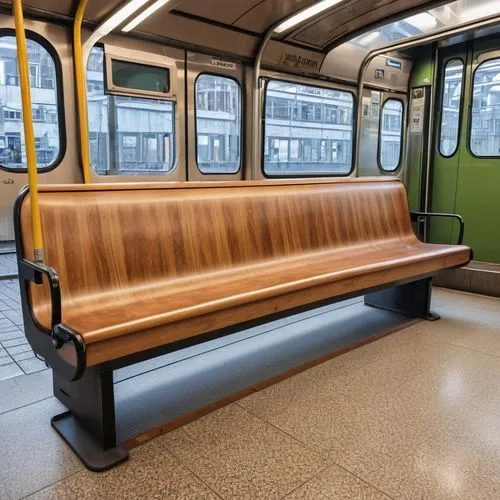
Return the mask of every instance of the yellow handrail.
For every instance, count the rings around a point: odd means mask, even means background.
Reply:
[[[80,0],[75,17],[73,31],[73,45],[77,99],[81,161],[83,170],[84,184],[91,183],[90,155],[89,146],[89,133],[88,128],[86,90],[85,71],[83,58],[81,29],[85,11],[87,6],[88,0]]]
[[[32,229],[32,233],[34,252],[34,258],[36,262],[43,262],[43,243],[38,196],[38,178],[35,142],[32,114],[29,69],[23,13],[22,0],[13,0],[13,5],[14,11],[17,52],[19,72],[25,142],[27,160],[28,178],[31,207]]]

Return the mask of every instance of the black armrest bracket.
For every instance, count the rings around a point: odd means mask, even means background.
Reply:
[[[464,231],[465,227],[463,218],[457,214],[438,213],[420,212],[410,212],[411,220],[415,222],[421,219],[432,217],[452,218],[458,220],[460,224],[460,230],[457,244],[460,246],[463,242]]]
[[[51,305],[51,330],[54,330],[55,326],[61,323],[61,298],[59,282],[59,278],[56,271],[52,268],[43,264],[30,261],[26,259],[21,259],[19,263],[19,268],[20,278],[30,281],[38,285],[43,284],[43,275],[47,278],[50,289]]]
[[[44,336],[50,333],[50,345],[41,341],[35,341],[36,349],[45,358],[46,362],[64,378],[71,380],[78,380],[83,374],[86,367],[86,351],[84,342],[80,334],[62,323],[61,296],[59,277],[54,269],[42,263],[37,263],[23,258],[18,260],[19,268],[19,276],[20,280],[32,282],[37,285],[43,285],[45,276],[50,289],[51,313],[50,332],[41,332]],[[31,321],[38,330],[45,330],[42,326],[38,325],[31,311]]]

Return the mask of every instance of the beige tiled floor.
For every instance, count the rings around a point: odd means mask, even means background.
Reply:
[[[129,462],[115,469],[99,475],[87,472],[47,425],[47,418],[55,413],[54,399],[47,399],[0,415],[0,498],[71,499],[171,498],[176,499],[220,498],[249,499],[441,499],[492,500],[500,497],[500,300],[441,290],[436,290],[435,308],[443,316],[439,322],[421,323],[341,356],[237,402],[133,450]],[[15,467],[19,453],[23,455],[23,467]]]

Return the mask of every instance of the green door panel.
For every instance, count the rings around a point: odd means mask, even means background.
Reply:
[[[458,155],[454,158],[444,158],[436,154],[434,165],[434,169],[432,189],[432,212],[451,213],[459,213],[456,209],[456,189],[458,173]],[[429,232],[429,241],[436,243],[453,243],[454,239],[453,229],[457,222],[443,218],[435,218],[430,221]]]
[[[463,75],[461,89],[461,100],[460,109],[464,104],[464,93],[466,89],[465,81],[467,76],[466,65],[467,61],[465,47],[461,46],[460,50],[456,49],[443,51],[439,59],[439,71],[437,87],[436,109],[434,127],[435,132],[431,194],[431,212],[458,213],[456,205],[456,188],[459,175],[460,155],[460,148],[463,142],[462,131],[458,129],[458,144],[454,153],[449,156],[443,156],[440,151],[441,121],[445,119],[442,115],[442,107],[444,82],[443,82],[445,67],[454,61],[460,61],[463,65]],[[444,218],[434,218],[429,222],[428,240],[435,243],[455,243],[458,235],[459,225],[457,221]]]
[[[410,88],[420,87],[428,85],[432,85],[434,76],[434,65],[433,52],[431,46],[427,46],[419,51],[419,59],[414,62],[412,69],[410,80]]]
[[[459,213],[465,220],[464,243],[472,247],[475,260],[493,263],[500,263],[500,158],[476,157],[469,151],[470,115],[474,83],[474,73],[480,64],[491,59],[500,59],[500,38],[489,38],[454,47],[449,47],[441,50],[439,55],[438,78],[435,108],[433,159],[432,165],[431,212]],[[447,157],[440,154],[441,112],[443,107],[450,124],[450,109],[456,109],[449,99],[458,99],[459,95],[450,91],[443,97],[444,86],[443,82],[446,64],[454,59],[460,59],[465,64],[459,119],[459,140],[458,149]],[[428,237],[430,242],[455,243],[458,236],[459,226],[457,222],[446,219],[432,219],[429,228]],[[489,127],[479,126],[477,133],[495,133],[500,120],[500,107],[497,103],[495,89],[485,98],[481,98],[480,110],[491,115],[479,115]],[[500,81],[500,71],[493,66],[491,80],[483,81],[476,89],[476,95],[480,95],[477,88],[484,88],[490,82]],[[427,76],[424,56],[421,65],[416,65],[415,80],[421,80]],[[418,183],[413,179],[409,186],[410,205],[414,204],[417,195]],[[453,74],[446,82],[452,82]],[[492,110],[487,107],[497,107]]]
[[[465,243],[473,248],[474,254],[474,259],[485,262],[500,263],[500,159],[481,159],[470,157],[465,162],[461,158],[460,173],[457,186],[456,211],[463,216],[465,223]]]

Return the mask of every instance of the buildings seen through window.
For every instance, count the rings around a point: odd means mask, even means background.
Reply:
[[[264,172],[269,175],[346,175],[352,170],[352,163],[354,124],[354,97],[350,92],[309,86],[283,81],[269,81],[266,90],[264,149]]]
[[[36,148],[36,153],[38,168],[50,167],[56,160],[59,154],[60,144],[58,116],[57,87],[55,63],[48,51],[36,41],[28,39],[27,44],[31,91],[32,111]],[[22,109],[16,46],[16,39],[12,36],[2,36],[0,40],[0,165],[13,169],[26,168],[26,154],[24,144],[24,134],[22,116]]]
[[[235,173],[239,170],[241,161],[240,157],[242,101],[240,85],[234,80],[227,77],[209,74],[201,74],[197,79],[195,84],[196,106],[197,160],[198,167],[201,172],[208,174]]]
[[[386,100],[382,106],[381,119],[381,129],[379,135],[379,165],[382,170],[390,172],[394,171],[400,166],[401,162],[403,131],[403,123],[404,109],[402,101],[390,98]]]
[[[458,144],[461,100],[462,94],[464,66],[463,62],[458,59],[452,59],[446,63],[444,74],[443,84],[440,137],[439,150],[442,155],[447,157],[453,155],[457,148]]]
[[[470,148],[473,154],[477,156],[494,157],[500,156],[500,60],[499,58],[486,61],[479,65],[474,73],[471,128],[470,137]]]

